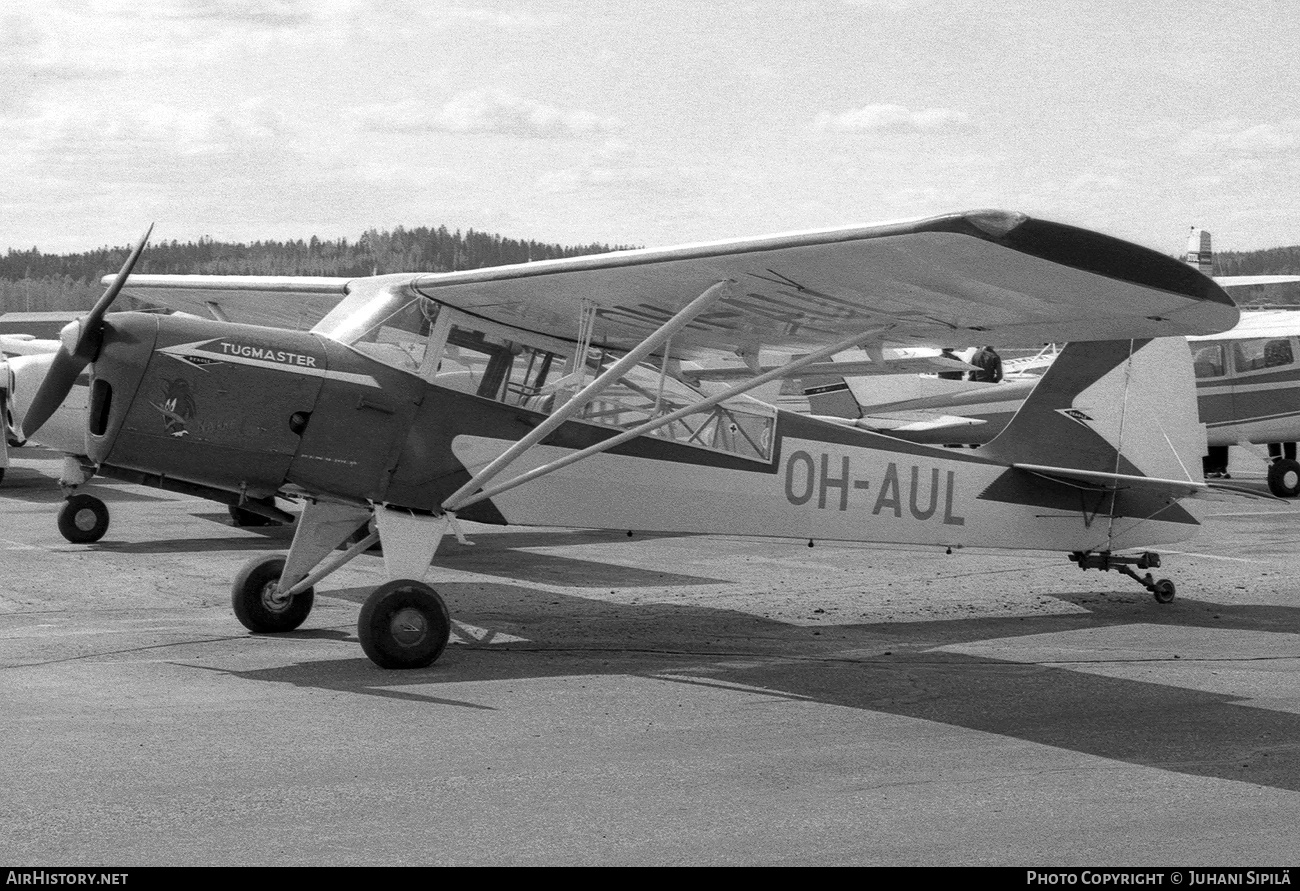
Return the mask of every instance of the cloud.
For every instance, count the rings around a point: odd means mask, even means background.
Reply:
[[[1251,124],[1234,118],[1211,123],[1192,131],[1184,138],[1180,150],[1184,155],[1213,154],[1227,154],[1232,156],[1253,157],[1293,152],[1300,146],[1300,119]]]
[[[502,9],[473,6],[454,5],[444,10],[437,10],[437,14],[477,23],[504,30],[516,30],[527,29],[537,26],[541,20],[535,12],[523,8],[509,9]]]
[[[154,7],[155,13],[165,18],[237,25],[242,27],[250,24],[262,27],[295,27],[312,23],[320,14],[332,12],[330,7],[340,5],[316,0],[172,0]]]
[[[157,103],[135,102],[111,109],[89,103],[43,104],[31,116],[0,118],[4,132],[0,147],[11,159],[22,160],[49,175],[84,180],[119,181],[147,175],[166,182],[189,181],[205,165],[211,171],[252,162],[261,166],[286,155],[288,129],[278,110],[261,101],[251,100],[218,110],[202,110]]]
[[[623,127],[617,118],[601,116],[584,110],[566,109],[528,100],[502,91],[473,90],[460,93],[441,106],[431,110],[415,100],[366,106],[355,113],[360,125],[375,131],[394,133],[416,133],[430,131],[501,134],[535,138],[559,138],[590,137],[615,132]]]
[[[814,129],[824,132],[843,133],[868,132],[890,134],[934,131],[966,126],[970,121],[970,116],[963,112],[950,109],[938,108],[915,110],[897,104],[875,104],[834,114],[822,111],[813,122]]]
[[[886,12],[902,12],[929,5],[937,0],[838,0],[842,5]]]

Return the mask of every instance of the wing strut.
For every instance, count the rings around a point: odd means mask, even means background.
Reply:
[[[666,322],[657,330],[553,412],[539,425],[473,476],[469,481],[444,501],[442,506],[444,510],[453,510],[449,505],[462,506],[480,499],[466,500],[465,496],[480,488],[497,475],[525,451],[540,441],[576,414],[594,397],[621,378],[624,374],[716,302],[730,295],[733,281],[728,279],[720,281],[711,286]],[[575,353],[574,364],[577,369],[585,360],[585,355]]]
[[[445,511],[452,512],[495,496],[544,475],[609,449],[696,412],[713,406],[807,365],[861,344],[866,340],[878,337],[883,329],[874,328],[866,331],[859,332],[834,344],[815,351],[700,401],[645,423],[587,448],[526,472],[504,483],[465,497],[478,483],[478,476],[441,504]],[[521,440],[510,452],[525,441]],[[541,437],[533,437],[535,443]]]

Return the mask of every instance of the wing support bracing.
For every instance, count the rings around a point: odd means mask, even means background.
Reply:
[[[490,498],[547,474],[602,452],[674,422],[688,415],[714,406],[726,400],[745,393],[781,376],[878,337],[883,329],[876,328],[860,332],[794,360],[790,363],[757,376],[693,404],[649,421],[606,440],[524,473],[506,482],[465,497],[462,493],[472,491],[477,482],[473,480],[441,505],[449,513]]]
[[[720,300],[731,295],[733,282],[729,280],[722,280],[708,288],[643,341],[547,417],[544,421],[495,459],[476,473],[470,480],[443,502],[443,510],[452,510],[451,504],[460,507],[481,499],[466,500],[466,497],[494,478],[520,455],[539,442],[576,414],[597,395],[619,380],[627,371],[640,363],[654,350],[671,339],[672,335]],[[580,354],[575,361],[582,361]]]

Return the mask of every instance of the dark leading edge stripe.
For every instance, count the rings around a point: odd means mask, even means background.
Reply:
[[[1008,248],[1053,262],[1111,278],[1229,306],[1235,305],[1226,292],[1209,278],[1182,261],[1141,246],[1089,230],[1026,217],[1021,223],[1000,234],[996,226],[991,232],[980,227],[981,215],[977,212],[941,217],[927,222],[936,231],[959,232],[988,240]]]

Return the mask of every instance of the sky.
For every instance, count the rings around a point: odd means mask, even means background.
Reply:
[[[901,219],[990,206],[1091,228],[1172,254],[1182,251],[1191,225],[1211,230],[1218,251],[1300,244],[1300,101],[1295,85],[1300,13],[1289,0],[1194,2],[1131,0],[793,0],[641,2],[490,0],[7,0],[0,9],[0,248],[61,253],[131,243],[154,221],[154,241],[356,238],[368,229],[443,225],[547,242],[658,246]]]

